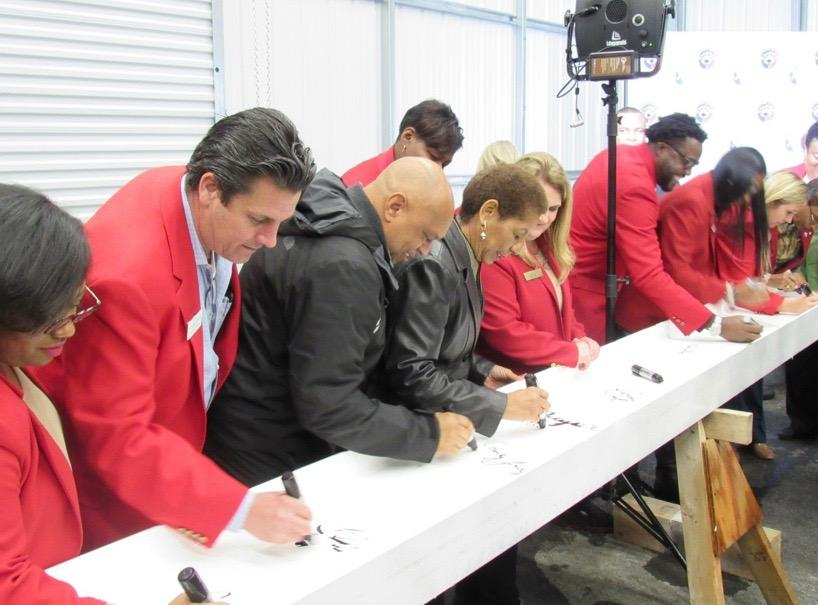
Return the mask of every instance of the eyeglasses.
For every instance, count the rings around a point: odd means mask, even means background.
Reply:
[[[666,145],[671,148],[674,152],[680,156],[685,163],[687,169],[692,169],[698,165],[699,161],[691,158],[687,156],[678,149],[673,145],[669,143],[665,142],[665,146]]]
[[[90,296],[93,302],[89,305],[81,308],[74,313],[59,319],[55,320],[46,326],[43,330],[44,333],[52,333],[64,327],[70,322],[76,324],[85,319],[96,311],[101,305],[101,301],[93,291],[86,285],[84,288],[86,294]]]

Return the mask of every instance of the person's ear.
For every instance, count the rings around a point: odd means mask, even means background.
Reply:
[[[217,203],[221,203],[221,192],[218,180],[214,173],[210,172],[205,172],[201,177],[197,189],[197,193],[200,205],[203,207],[211,207]]]
[[[478,213],[481,222],[484,223],[499,217],[499,202],[495,199],[489,199],[482,204]]]
[[[384,206],[384,219],[388,222],[392,222],[398,218],[401,213],[405,213],[407,209],[407,199],[404,193],[400,192],[394,192],[387,197]]]
[[[407,143],[411,143],[416,137],[416,133],[414,127],[406,127],[402,132],[400,136],[401,142],[406,144]]]

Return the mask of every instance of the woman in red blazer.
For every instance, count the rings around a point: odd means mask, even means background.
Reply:
[[[517,253],[499,259],[496,263],[482,266],[481,277],[485,300],[485,309],[481,327],[478,351],[487,358],[518,373],[535,371],[553,365],[585,368],[599,355],[599,344],[585,335],[584,327],[575,319],[571,292],[567,279],[574,262],[574,255],[568,244],[571,216],[572,196],[570,184],[562,167],[554,157],[545,153],[528,153],[516,163],[539,177],[546,193],[548,208]]]
[[[0,551],[0,602],[4,605],[104,605],[103,601],[78,595],[71,586],[50,576],[43,570],[79,554],[83,537],[77,493],[58,413],[39,383],[30,376],[28,368],[46,365],[61,353],[64,343],[75,333],[75,324],[95,311],[101,302],[84,284],[91,256],[80,221],[69,216],[42,195],[24,187],[0,184],[0,292],[0,409]],[[171,605],[189,603],[182,594]]]

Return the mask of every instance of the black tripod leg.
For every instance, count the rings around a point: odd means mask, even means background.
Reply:
[[[621,478],[639,506],[646,519],[641,517],[638,521],[634,516],[639,516],[638,512],[624,502],[618,496],[614,501],[615,504],[665,547],[669,549],[671,553],[679,562],[685,570],[687,569],[686,560],[675,543],[661,524],[636,488],[632,484],[626,476],[622,473]]]

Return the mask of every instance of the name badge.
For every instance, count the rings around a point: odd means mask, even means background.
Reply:
[[[524,278],[529,281],[539,278],[543,276],[543,271],[540,269],[534,269],[524,273]]]
[[[202,309],[200,308],[199,310],[187,324],[187,340],[190,340],[201,327],[202,325]]]

